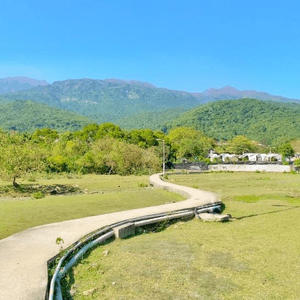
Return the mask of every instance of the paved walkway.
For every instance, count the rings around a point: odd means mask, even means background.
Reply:
[[[158,173],[150,177],[150,181],[156,188],[163,188],[190,197],[187,200],[176,203],[144,208],[89,217],[45,225],[32,228],[13,235],[0,241],[0,300],[43,300],[45,295],[47,280],[47,261],[59,252],[59,247],[55,242],[57,237],[63,238],[64,242],[64,247],[67,247],[82,237],[97,229],[115,222],[151,214],[166,212],[193,207],[214,202],[218,200],[214,193],[201,191],[196,189],[181,186],[161,181]]]

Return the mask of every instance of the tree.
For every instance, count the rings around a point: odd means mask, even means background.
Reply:
[[[294,149],[293,148],[290,143],[287,143],[283,145],[278,148],[278,152],[282,155],[283,158],[288,158],[292,157],[295,153]]]
[[[97,132],[99,128],[99,125],[95,124],[90,124],[85,126],[81,131],[78,131],[74,132],[74,137],[81,138],[79,139],[86,140],[94,140],[96,136]]]
[[[145,170],[146,169],[151,169],[156,172],[160,167],[161,161],[153,148],[143,149],[136,145],[126,143],[109,137],[105,137],[97,141],[92,145],[91,150],[84,155],[85,156],[78,161],[84,167],[99,173],[118,174],[123,175],[134,174]]]
[[[256,152],[258,149],[256,144],[252,141],[247,138],[248,137],[242,136],[237,136],[230,140],[229,140],[225,148],[228,152],[236,154],[240,154],[252,152]]]
[[[134,144],[140,146],[138,147],[146,148],[159,145],[157,140],[158,136],[161,137],[161,133],[157,132],[156,133],[149,129],[139,129],[137,130],[132,130],[132,131],[128,133],[126,138],[129,143]]]
[[[53,144],[51,151],[48,151],[52,154],[47,159],[48,164],[48,168],[52,171],[59,172],[79,172],[81,167],[77,164],[77,160],[85,154],[87,150],[87,146],[85,142],[81,140],[77,140],[75,139],[71,140],[67,140],[63,138]]]
[[[119,126],[113,124],[113,123],[108,122],[100,125],[99,124],[98,130],[96,134],[96,139],[100,139],[104,137],[105,136],[107,136],[118,139],[122,139],[123,138],[125,134],[124,133]]]
[[[39,170],[40,171],[44,169],[43,157],[43,153],[41,148],[36,145],[31,143],[27,140],[21,135],[16,133],[10,135],[2,132],[0,134],[0,177],[5,180],[12,180],[14,186],[17,187],[19,186],[16,181],[16,179],[24,175],[24,174]]]
[[[192,128],[186,127],[179,127],[170,131],[167,137],[167,141],[171,146],[172,155],[175,159],[178,158],[188,158],[194,160],[198,160],[206,156],[210,148],[213,148],[215,143],[214,139],[209,138],[205,136],[203,132]]]
[[[55,130],[53,130],[48,128],[44,128],[42,129],[38,129],[33,133],[31,138],[36,141],[40,143],[42,142],[46,143],[48,142],[52,142],[59,137],[58,134],[59,133]]]

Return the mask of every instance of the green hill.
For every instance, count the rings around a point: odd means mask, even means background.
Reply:
[[[186,108],[170,108],[159,111],[151,112],[145,112],[116,120],[115,124],[116,124],[125,129],[145,129],[160,130],[164,131],[167,123],[172,121],[183,113],[189,109]]]
[[[227,100],[206,104],[193,109],[185,113],[173,121],[168,123],[168,128],[179,126],[190,126],[203,131],[208,135],[220,140],[229,139],[237,135],[245,135],[249,138],[270,144],[277,139],[284,138],[290,139],[293,138],[300,138],[300,105],[292,103],[269,102],[252,99],[240,99],[238,100]]]
[[[78,114],[60,109],[47,106],[47,105],[30,101],[22,101],[18,100],[11,102],[5,102],[0,100],[0,128],[4,130],[16,130],[22,132],[31,132],[37,130],[35,129],[46,127],[60,131],[73,131],[81,129],[84,126],[94,121]]]

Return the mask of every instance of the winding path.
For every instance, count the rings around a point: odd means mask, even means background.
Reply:
[[[72,220],[40,226],[23,231],[8,237],[0,241],[0,300],[40,300],[44,299],[48,276],[47,273],[47,261],[59,252],[59,246],[55,242],[57,237],[63,238],[65,248],[89,233],[96,230],[101,227],[120,221],[152,214],[168,212],[181,209],[191,208],[219,201],[216,194],[191,188],[165,182],[160,179],[160,174],[155,174],[150,177],[150,182],[154,187],[168,190],[172,192],[179,193],[189,199],[180,202],[125,211]]]

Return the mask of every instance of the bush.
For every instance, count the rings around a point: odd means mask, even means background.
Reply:
[[[34,199],[40,199],[45,197],[45,194],[43,192],[39,191],[37,192],[32,194],[31,197]]]
[[[298,158],[294,161],[294,165],[298,167],[300,166],[300,159]]]

